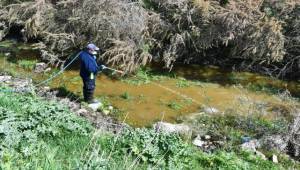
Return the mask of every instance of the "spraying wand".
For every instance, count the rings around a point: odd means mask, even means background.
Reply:
[[[114,69],[106,66],[102,65],[102,69],[105,69],[113,71],[121,74],[125,74],[125,72],[123,71]]]

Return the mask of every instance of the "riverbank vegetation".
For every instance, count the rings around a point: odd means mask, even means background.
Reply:
[[[296,0],[283,1],[279,0],[257,0],[253,1],[237,0],[222,1],[188,0],[163,1],[159,0],[103,0],[99,1],[81,0],[72,1],[58,0],[53,1],[43,0],[33,1],[1,1],[0,12],[0,39],[15,33],[27,41],[38,42],[35,47],[40,50],[42,58],[46,59],[53,64],[59,64],[76,49],[84,47],[87,42],[95,42],[103,51],[102,57],[106,62],[129,72],[135,71],[141,66],[153,61],[161,62],[166,68],[171,69],[176,62],[207,64],[207,63],[221,65],[225,67],[233,67],[240,70],[249,70],[280,77],[296,78],[299,73],[299,29],[300,3]]]
[[[211,153],[206,153],[201,151],[195,147],[188,141],[175,134],[158,133],[151,129],[133,129],[129,127],[125,127],[115,134],[111,132],[106,132],[96,129],[87,121],[73,114],[69,109],[55,101],[48,101],[33,94],[0,93],[0,131],[1,135],[0,150],[1,157],[0,162],[1,169],[14,169],[22,167],[24,169],[72,169],[76,168],[91,169],[99,168],[108,169],[129,169],[133,168],[142,169],[152,168],[153,169],[195,169],[213,169],[217,168],[234,169],[282,169],[289,168],[296,169],[300,166],[286,157],[280,157],[280,164],[275,164],[270,161],[261,159],[250,152],[231,149],[221,148]],[[278,127],[281,131],[286,129],[279,124],[272,124],[268,122],[262,122],[255,120],[254,124],[245,123],[237,117],[212,119],[208,118],[202,119],[200,123],[210,124],[208,121],[218,122],[219,126],[226,127],[233,127],[239,123],[246,126],[240,130],[246,132],[252,128],[245,127],[249,125],[256,128],[251,130],[251,134],[259,134],[267,132],[276,133]],[[239,144],[238,139],[231,139]],[[219,120],[224,123],[219,124]]]

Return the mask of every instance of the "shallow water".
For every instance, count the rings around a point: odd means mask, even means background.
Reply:
[[[151,125],[154,121],[162,120],[172,122],[176,121],[179,117],[200,112],[203,107],[212,107],[224,112],[229,112],[234,109],[243,114],[253,114],[254,110],[257,111],[258,103],[268,106],[283,105],[282,101],[276,96],[267,93],[251,91],[250,88],[242,88],[250,85],[250,87],[263,87],[267,86],[273,89],[282,91],[286,89],[292,92],[295,96],[299,95],[300,89],[300,82],[287,82],[269,78],[261,75],[245,72],[236,72],[226,71],[216,67],[210,66],[177,66],[172,72],[178,76],[174,78],[168,76],[164,76],[159,80],[154,80],[150,83],[137,85],[116,79],[101,73],[97,78],[95,96],[98,98],[104,98],[123,113],[117,117],[121,120],[126,118],[126,122],[134,126],[144,126]],[[0,63],[1,63],[0,71],[14,71],[16,75],[32,78],[36,83],[46,79],[49,75],[34,74],[31,70],[25,69],[18,65],[17,62],[20,58],[25,59],[32,60],[36,59],[38,53],[30,51],[21,48],[13,57],[1,57]],[[82,83],[77,69],[67,70],[61,75],[50,83],[51,88],[58,88],[63,87],[68,91],[75,94],[75,96],[82,96]],[[274,113],[271,111],[263,114],[263,116],[270,118],[274,117]]]

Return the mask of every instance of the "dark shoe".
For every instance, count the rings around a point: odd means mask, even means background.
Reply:
[[[83,91],[84,95],[84,101],[88,103],[88,104],[97,103],[97,102],[98,101],[94,100],[93,94],[94,96],[94,90],[93,89],[91,90],[84,89]]]

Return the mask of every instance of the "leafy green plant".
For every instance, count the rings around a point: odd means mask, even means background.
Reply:
[[[175,110],[180,110],[182,107],[183,106],[178,103],[174,101],[172,101],[166,105],[168,106],[168,107]]]
[[[182,88],[190,87],[191,83],[190,85],[190,82],[183,78],[179,78],[179,79],[176,84],[177,87]]]
[[[123,155],[129,153],[133,156],[139,161],[135,163],[146,162],[158,167],[166,167],[179,169],[184,168],[188,168],[189,164],[189,161],[192,161],[193,157],[190,157],[188,153],[192,153],[192,148],[186,143],[177,135],[172,134],[158,133],[153,130],[144,129],[139,129],[125,128],[122,134],[116,143],[115,149],[116,147],[119,150],[113,154],[119,155]],[[110,142],[106,148],[112,148],[112,143]]]
[[[149,67],[143,67],[139,69],[138,69],[135,75],[136,76],[130,77],[126,77],[122,79],[125,82],[129,84],[138,85],[147,84],[151,82],[152,81],[162,81],[166,79],[172,78],[176,78],[176,74],[172,72],[167,72],[155,71],[153,70]]]
[[[1,135],[0,148],[18,149],[25,155],[32,155],[39,144],[45,137],[60,137],[66,134],[71,133],[85,135],[87,135],[91,129],[91,126],[84,120],[77,117],[64,106],[52,101],[42,101],[41,99],[31,96],[21,95],[13,93],[6,93],[4,94],[0,93],[0,133]]]
[[[147,84],[148,83],[151,81],[151,75],[149,74],[149,70],[145,68],[141,68],[135,73],[137,74],[133,77],[128,77],[122,80],[125,81],[127,83],[135,85]]]
[[[18,66],[23,67],[21,68],[32,70],[37,62],[36,60],[18,60],[17,62]]]
[[[126,100],[131,100],[133,98],[128,92],[124,92],[120,97]]]

